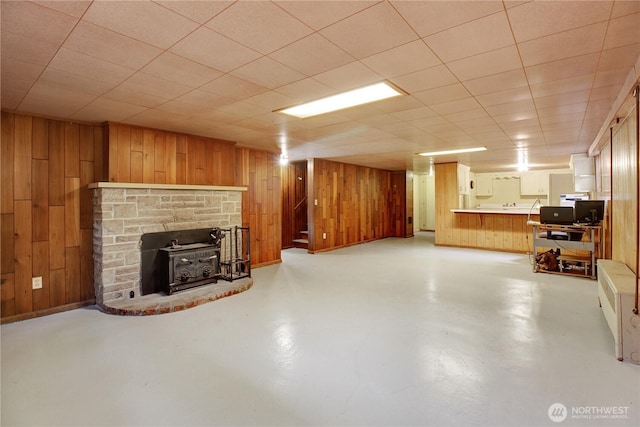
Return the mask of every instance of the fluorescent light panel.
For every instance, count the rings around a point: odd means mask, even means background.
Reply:
[[[485,147],[475,147],[473,148],[462,149],[452,150],[439,151],[433,152],[428,152],[418,153],[418,155],[427,157],[428,156],[446,155],[451,154],[456,154],[474,152],[485,151],[488,149]]]
[[[379,83],[324,98],[297,106],[280,110],[279,112],[301,118],[305,118],[372,102],[398,96],[404,93],[384,82]]]

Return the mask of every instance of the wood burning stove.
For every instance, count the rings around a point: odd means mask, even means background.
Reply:
[[[219,265],[220,247],[212,244],[198,243],[183,245],[175,244],[170,247],[160,249],[159,253],[163,267],[160,271],[161,275],[162,286],[167,293],[171,295],[175,292],[210,283],[216,283],[219,275]]]
[[[226,229],[216,228],[187,230],[144,234],[141,239],[141,295],[160,292],[165,292],[170,295],[176,292],[211,283],[216,283],[218,279],[230,281],[245,277],[250,277],[251,266],[250,257],[250,239],[248,227],[235,227]]]

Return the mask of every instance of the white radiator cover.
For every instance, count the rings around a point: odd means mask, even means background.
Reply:
[[[615,345],[615,353],[618,360],[627,360],[633,363],[640,364],[640,316],[633,314],[635,289],[635,274],[621,261],[598,259],[597,263],[598,271],[598,296],[604,316],[613,334]]]

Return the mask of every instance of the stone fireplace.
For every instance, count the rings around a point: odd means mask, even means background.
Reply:
[[[146,233],[219,227],[226,228],[242,225],[242,193],[247,187],[198,186],[151,184],[129,184],[104,182],[92,184],[88,187],[94,191],[93,205],[94,219],[93,247],[94,255],[94,280],[96,303],[104,310],[125,305],[131,305],[134,300],[148,298],[141,293],[141,236]],[[248,283],[236,283],[235,287],[244,289],[221,289],[222,294],[235,293],[250,288]]]

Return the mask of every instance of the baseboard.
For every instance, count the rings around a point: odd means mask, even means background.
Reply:
[[[4,324],[16,322],[49,315],[66,311],[68,311],[87,306],[96,304],[94,299],[84,301],[75,303],[67,304],[50,308],[27,313],[4,317],[0,319],[0,324]]]

